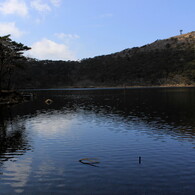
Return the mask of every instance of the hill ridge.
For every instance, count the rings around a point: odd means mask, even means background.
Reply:
[[[97,56],[93,58],[84,59],[80,61],[52,61],[46,60],[42,61],[34,60],[27,61],[24,67],[26,67],[25,72],[19,71],[15,77],[15,85],[21,88],[52,88],[75,87],[92,87],[106,86],[110,87],[121,86],[146,86],[175,85],[173,86],[182,85],[195,85],[195,31],[181,35],[174,36],[167,39],[157,40],[152,43],[139,47],[130,48],[119,52],[107,55]]]
[[[112,55],[116,55],[117,58],[119,56],[124,57],[124,55],[128,55],[130,56],[135,53],[133,52],[136,51],[136,53],[139,49],[139,52],[146,52],[157,49],[161,49],[174,48],[180,44],[180,46],[185,43],[191,44],[191,43],[193,44],[195,40],[195,31],[192,31],[192,32],[180,35],[169,37],[171,38],[163,39],[158,39],[155,41],[151,43],[138,47],[128,48],[118,52],[111,54]]]

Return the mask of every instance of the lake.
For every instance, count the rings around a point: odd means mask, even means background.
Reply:
[[[178,194],[195,194],[195,88],[134,88],[130,89],[107,89],[33,90],[34,97],[33,101],[11,106],[0,107],[0,194],[69,194],[80,195],[99,194],[103,195],[140,194]],[[50,104],[44,103],[47,98],[54,101]],[[86,158],[88,160],[80,160]]]

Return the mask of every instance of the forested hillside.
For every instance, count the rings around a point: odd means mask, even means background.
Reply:
[[[78,87],[119,86],[130,86],[171,85],[195,85],[195,32],[194,32],[173,37],[163,40],[159,40],[147,45],[124,50],[113,54],[84,59],[80,61],[47,61],[49,60],[40,61],[33,59],[29,59],[23,64],[23,68],[16,71],[13,78],[15,87],[18,88],[50,88],[73,87]]]

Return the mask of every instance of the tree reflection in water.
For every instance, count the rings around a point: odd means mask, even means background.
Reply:
[[[0,108],[0,173],[2,169],[3,175],[1,175],[2,187],[6,194],[14,194],[11,192],[38,192],[38,190],[49,193],[56,188],[56,192],[70,192],[69,189],[73,189],[72,194],[78,189],[84,190],[90,188],[93,190],[101,186],[106,190],[114,189],[116,183],[120,180],[121,188],[120,195],[125,191],[133,190],[137,186],[136,190],[141,194],[145,193],[145,189],[152,193],[155,185],[159,194],[163,188],[164,191],[173,192],[172,190],[185,187],[192,187],[190,192],[194,191],[193,183],[194,179],[194,171],[193,144],[195,140],[195,89],[184,89],[131,89],[109,90],[63,90],[33,91],[37,98],[31,102],[9,107]],[[102,166],[97,170],[90,166],[83,166],[78,160],[84,158],[90,158],[95,157],[99,158]],[[31,149],[29,143],[34,146],[32,154],[27,153],[23,155],[27,150]],[[45,99],[52,99],[53,103],[49,105],[45,104]],[[106,182],[113,179],[113,183],[108,186]],[[100,180],[100,186],[95,182]],[[18,160],[12,164],[11,160]],[[140,164],[138,165],[138,155]],[[137,163],[133,163],[135,158]],[[182,142],[178,139],[183,139]],[[94,179],[91,179],[92,174]]]
[[[76,113],[79,109],[88,112],[104,115],[105,117],[113,115],[117,116],[117,120],[122,122],[127,123],[135,119],[141,121],[150,126],[155,130],[147,133],[158,134],[168,134],[177,137],[187,136],[194,139],[195,135],[195,98],[195,88],[139,88],[137,89],[126,89],[104,90],[106,89],[98,90],[51,90],[35,91],[33,92],[37,98],[32,102],[27,103],[10,108],[13,118],[17,116],[30,116],[37,115],[42,112],[48,112],[49,110],[64,111],[68,110]],[[45,99],[49,98],[53,100],[53,104],[49,105],[45,105]],[[116,119],[115,116],[110,118]]]
[[[3,164],[4,161],[13,160],[15,160],[12,158],[18,157],[16,156],[22,155],[28,150],[31,148],[28,142],[26,134],[24,125],[15,119],[12,118],[11,110],[8,108],[5,109],[9,112],[6,112],[4,107],[0,107],[0,165]]]

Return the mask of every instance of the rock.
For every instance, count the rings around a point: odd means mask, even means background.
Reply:
[[[49,105],[53,103],[53,100],[50,99],[46,99],[48,100],[45,100],[45,102],[48,106]]]

